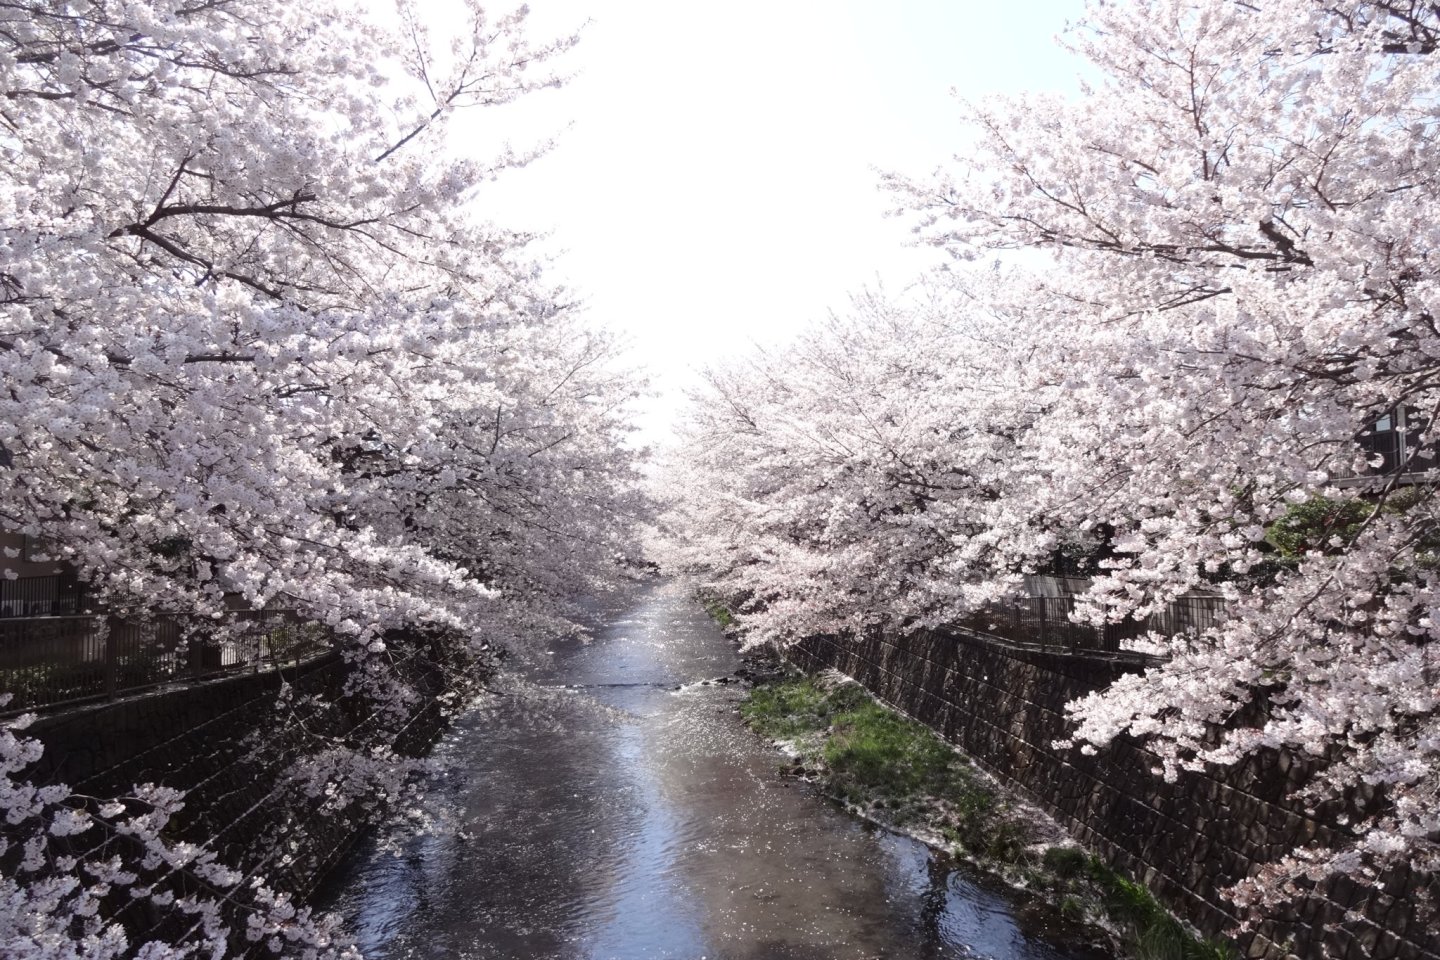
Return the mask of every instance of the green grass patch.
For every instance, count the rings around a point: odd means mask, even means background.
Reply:
[[[837,714],[822,753],[827,766],[859,787],[894,796],[908,796],[919,792],[941,793],[954,782],[957,764],[954,751],[919,729],[918,725],[870,700],[865,700]]]
[[[964,853],[987,859],[997,855],[1016,861],[1024,856],[1023,833],[1006,819],[1007,806],[979,776],[965,758],[927,728],[878,703],[857,683],[827,683],[817,677],[793,677],[755,687],[740,712],[750,726],[766,737],[793,742],[800,753],[800,762],[819,777],[827,793],[896,825],[930,823]]]
[[[1143,885],[1126,877],[1081,849],[1053,847],[1046,851],[1039,883],[1064,908],[1074,910],[1076,904],[1087,904],[1121,933],[1127,955],[1138,960],[1233,960],[1234,949],[1226,942],[1198,937],[1172,916]]]
[[[741,709],[742,716],[751,727],[764,736],[779,740],[785,740],[827,729],[832,705],[827,694],[808,679],[802,680],[786,680],[754,687]]]
[[[1089,876],[1099,889],[1101,902],[1108,917],[1126,933],[1130,951],[1137,960],[1230,960],[1234,955],[1233,949],[1222,941],[1199,938],[1167,912],[1144,886],[1121,875],[1096,859],[1091,859]]]
[[[880,704],[854,682],[832,682],[821,676],[793,676],[755,686],[740,711],[748,724],[762,736],[790,742],[799,753],[798,764],[817,779],[828,794],[882,822],[897,827],[919,827],[943,837],[957,851],[998,872],[1023,877],[1027,886],[1045,895],[1063,918],[1077,922],[1103,920],[1121,935],[1126,954],[1136,960],[1230,960],[1234,955],[1228,944],[1197,938],[1156,901],[1144,886],[1126,878],[1079,848],[1049,847],[1041,858],[1030,853],[1036,845],[1031,823],[1016,816],[1013,805],[976,772],[969,762],[930,729]]]
[[[707,613],[723,628],[730,628],[735,622],[735,617],[728,607],[719,601],[709,600],[703,602]]]

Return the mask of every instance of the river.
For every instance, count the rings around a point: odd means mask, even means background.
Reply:
[[[744,684],[709,682],[742,668],[734,645],[680,588],[655,581],[596,604],[591,639],[558,641],[525,678],[537,691],[462,718],[437,748],[448,770],[430,792],[459,812],[461,830],[401,841],[397,855],[376,838],[359,846],[329,883],[321,904],[344,915],[368,958],[425,958],[624,960],[827,960],[981,958],[996,960],[1075,960],[1095,954],[1048,943],[1039,921],[1001,889],[942,859],[914,840],[863,824],[780,770],[781,757],[745,727],[736,713]]]

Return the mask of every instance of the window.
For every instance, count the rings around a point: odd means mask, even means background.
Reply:
[[[1374,471],[1378,473],[1411,473],[1432,469],[1437,465],[1433,443],[1421,443],[1421,437],[1428,425],[1415,409],[1400,405],[1380,415],[1357,436],[1357,441],[1373,462],[1378,455],[1380,462]]]

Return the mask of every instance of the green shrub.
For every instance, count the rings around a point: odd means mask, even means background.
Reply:
[[[1314,549],[1331,555],[1350,543],[1357,534],[1364,520],[1375,508],[1363,500],[1335,500],[1317,496],[1298,504],[1291,505],[1283,516],[1274,522],[1265,533],[1265,539],[1276,552],[1278,560],[1287,565],[1294,565],[1308,552]],[[1338,539],[1340,547],[1331,546],[1331,538]]]

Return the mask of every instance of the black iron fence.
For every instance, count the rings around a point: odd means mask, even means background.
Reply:
[[[73,616],[87,612],[87,595],[77,577],[73,573],[47,576],[25,577],[12,580],[0,578],[0,618],[47,616]]]
[[[1099,626],[1075,622],[1072,617],[1076,602],[1074,597],[1043,597],[1029,596],[993,603],[960,622],[958,626],[969,631],[1024,645],[1060,652],[1089,652],[1118,653],[1125,649],[1127,643],[1154,632],[1169,637],[1199,633],[1223,619],[1226,614],[1226,602],[1219,597],[1201,596],[1182,597],[1143,620],[1131,620]]]
[[[0,707],[1,714],[116,697],[173,682],[281,667],[325,653],[333,647],[330,632],[288,610],[235,611],[218,621],[203,623],[168,616],[135,621],[95,615],[15,617],[0,619],[0,693],[10,693],[10,701]]]

